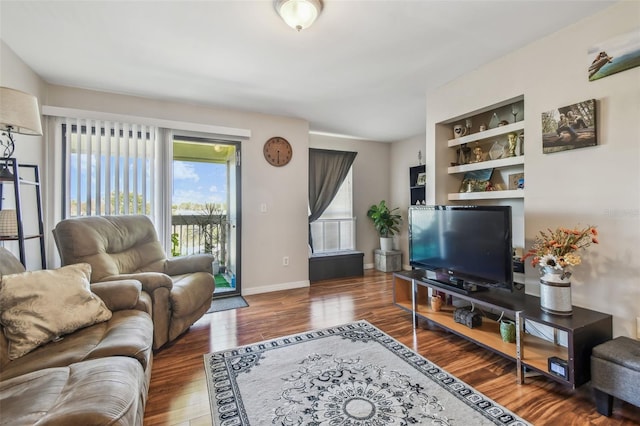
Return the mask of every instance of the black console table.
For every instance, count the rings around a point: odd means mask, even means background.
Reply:
[[[395,305],[412,314],[414,329],[421,318],[475,343],[482,347],[517,362],[517,381],[524,384],[525,377],[531,374],[541,374],[574,388],[590,380],[590,349],[612,337],[612,315],[575,307],[571,317],[554,316],[541,311],[539,298],[519,292],[509,293],[501,291],[481,291],[462,295],[456,290],[424,278],[424,270],[394,272],[393,283],[393,301]],[[470,304],[481,311],[500,312],[502,317],[516,321],[516,343],[507,343],[501,339],[497,318],[483,318],[482,326],[470,328],[454,321],[453,314],[456,305]],[[434,292],[445,293],[452,303],[443,305],[440,311],[434,311],[429,304],[430,297]]]

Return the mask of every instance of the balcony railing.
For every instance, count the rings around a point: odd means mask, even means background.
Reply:
[[[197,253],[212,253],[223,265],[226,258],[226,244],[228,232],[228,221],[226,215],[172,215],[172,255],[175,256],[192,254]]]

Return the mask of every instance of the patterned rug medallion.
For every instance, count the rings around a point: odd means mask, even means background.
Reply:
[[[204,359],[213,423],[220,426],[241,425],[329,425],[375,426],[420,424],[447,425],[529,425],[525,421],[384,333],[364,320],[336,327],[308,332],[205,355]]]

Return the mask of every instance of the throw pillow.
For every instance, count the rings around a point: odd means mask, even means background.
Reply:
[[[45,270],[5,275],[0,282],[0,323],[4,328],[4,332],[8,342],[9,359],[14,360],[28,353],[37,347],[78,329],[109,320],[112,314],[99,297],[91,292],[90,287],[91,266],[85,263],[66,266],[53,270]]]

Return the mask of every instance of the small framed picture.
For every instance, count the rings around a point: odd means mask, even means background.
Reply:
[[[423,173],[419,173],[417,177],[416,185],[420,186],[421,185],[425,185],[426,183],[426,173],[422,172]]]
[[[524,173],[517,173],[509,175],[509,190],[524,189]]]
[[[542,113],[542,123],[543,153],[547,154],[552,153],[597,145],[597,128],[596,103],[595,99],[592,99],[571,105],[558,108]]]

